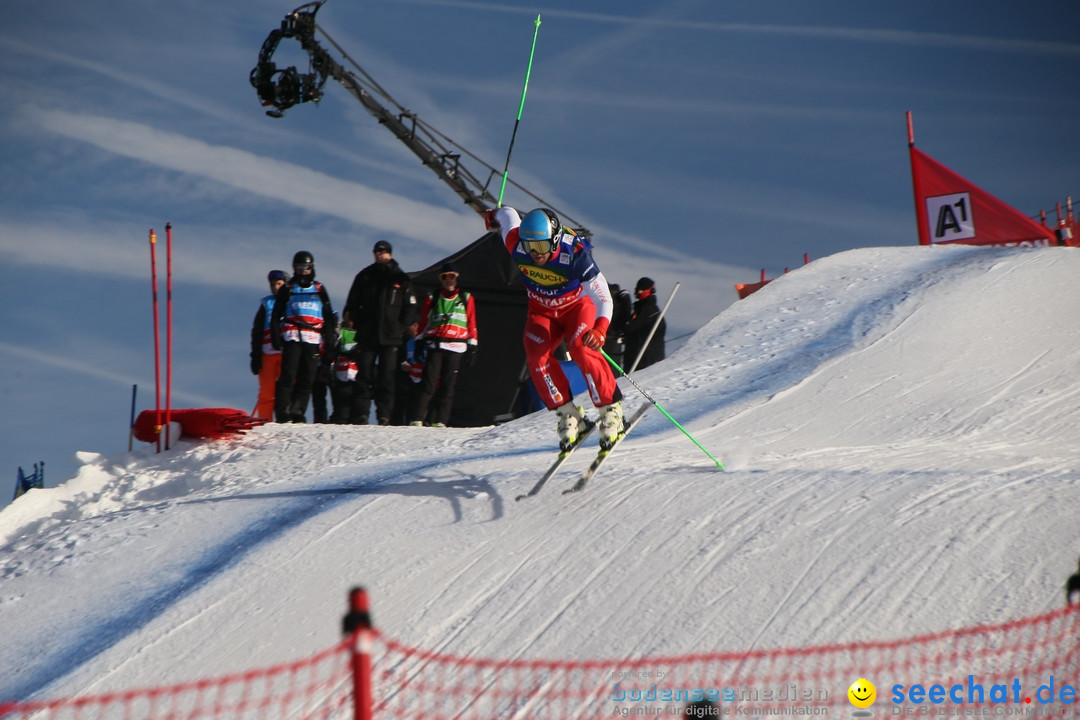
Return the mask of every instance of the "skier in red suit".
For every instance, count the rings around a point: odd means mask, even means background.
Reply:
[[[553,354],[564,340],[572,358],[584,376],[592,402],[599,410],[598,424],[601,448],[610,448],[624,428],[621,394],[608,362],[601,353],[613,311],[613,302],[606,280],[592,257],[588,240],[563,227],[555,213],[545,207],[533,210],[521,218],[515,208],[503,207],[486,214],[488,229],[498,228],[508,251],[517,265],[529,297],[524,339],[529,374],[545,405],[558,414],[559,445],[564,449],[573,446],[588,422],[581,407],[574,405],[569,382]]]

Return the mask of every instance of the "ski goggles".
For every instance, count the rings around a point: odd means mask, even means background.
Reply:
[[[550,239],[536,240],[526,240],[522,239],[521,242],[525,251],[529,253],[546,254],[553,252],[553,244]]]
[[[313,270],[313,263],[301,263],[293,266],[294,273],[299,274],[303,274],[309,272]]]

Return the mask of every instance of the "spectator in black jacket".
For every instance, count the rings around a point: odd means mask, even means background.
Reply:
[[[632,303],[629,292],[621,289],[619,285],[609,283],[609,289],[613,302],[613,312],[608,331],[607,340],[603,348],[605,353],[621,368],[629,370],[623,363],[633,361],[625,359],[625,342],[624,331],[632,311]]]
[[[350,418],[356,424],[367,424],[372,398],[375,402],[377,422],[381,425],[388,425],[393,415],[395,395],[395,379],[401,347],[415,333],[417,322],[417,304],[409,278],[392,257],[392,246],[387,241],[378,241],[373,248],[375,261],[357,274],[350,289],[343,314],[343,324],[355,330],[357,367],[356,384]]]
[[[657,302],[655,283],[649,277],[642,277],[637,282],[634,295],[637,299],[633,304],[632,314],[623,332],[626,344],[624,357],[628,365],[632,366],[639,353],[642,356],[635,369],[643,369],[665,358],[665,344],[666,321],[661,319],[657,328],[645,351],[640,351],[660,314]],[[625,367],[627,371],[631,371],[631,367]]]

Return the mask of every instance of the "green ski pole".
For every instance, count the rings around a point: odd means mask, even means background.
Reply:
[[[523,111],[524,104],[535,50],[539,26],[541,25],[540,15],[538,14],[535,23],[534,31],[527,69],[516,120],[514,126],[503,174],[497,202],[497,207],[502,207],[502,200],[507,181],[511,154]]]
[[[723,464],[715,457],[677,421],[626,373],[619,366],[601,347],[600,352],[616,370],[617,370],[654,406],[714,462],[721,471],[725,470]]]

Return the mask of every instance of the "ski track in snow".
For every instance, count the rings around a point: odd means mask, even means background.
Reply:
[[[993,251],[957,247],[860,250],[815,261],[726,310],[668,360],[634,375],[658,402],[729,466],[723,474],[659,413],[650,411],[584,494],[560,495],[593,456],[584,447],[535,499],[509,503],[554,457],[553,420],[543,412],[494,428],[456,429],[264,426],[235,441],[181,444],[160,457],[145,449],[109,460],[86,452],[79,474],[60,488],[32,493],[0,512],[0,618],[11,631],[0,698],[94,692],[215,675],[302,657],[334,644],[347,587],[361,582],[371,588],[375,622],[389,635],[430,650],[499,658],[614,658],[892,638],[1044,612],[1061,602],[1061,583],[1075,565],[1075,507],[1080,498],[1073,431],[1080,423],[1080,340],[1073,315],[1080,264],[1074,251]],[[628,411],[642,400],[624,385]]]

